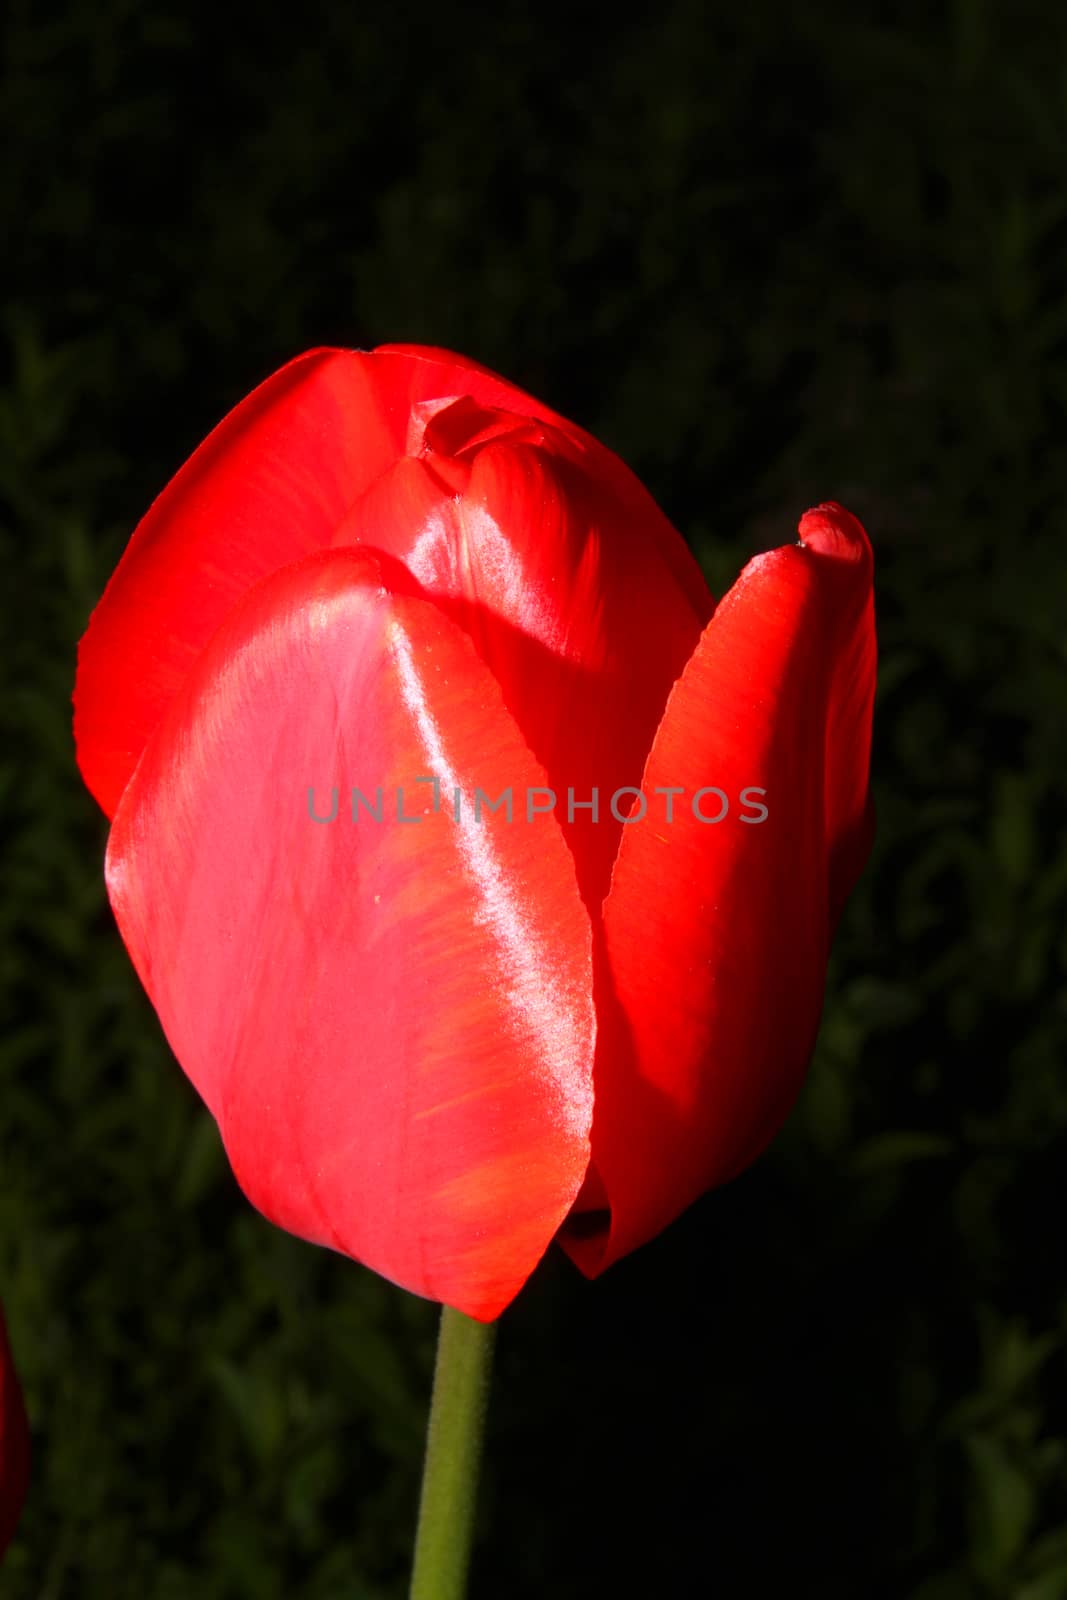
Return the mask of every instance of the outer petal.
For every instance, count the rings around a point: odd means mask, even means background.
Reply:
[[[108,852],[108,888],[123,936],[178,1057],[217,1118],[240,1185],[266,1216],[297,1234],[351,1254],[398,1283],[484,1319],[493,1318],[521,1287],[573,1201],[588,1165],[593,1039],[589,921],[578,897],[570,855],[553,819],[508,824],[503,810],[472,819],[473,787],[492,795],[545,781],[468,639],[385,558],[341,550],[312,556],[259,585],[210,642],[151,742],[118,808]],[[349,792],[358,786],[372,803],[383,786],[383,821],[350,817]],[[309,815],[309,787],[319,816],[329,817],[334,787],[340,792],[336,821],[317,824]],[[394,785],[404,786],[405,812],[424,815],[409,825],[397,821]],[[431,787],[413,781],[431,773],[441,781],[441,811],[431,811]],[[453,821],[452,789],[461,789],[461,823]]]
[[[200,651],[240,596],[266,574],[328,543],[332,532],[362,488],[393,458],[393,448],[381,429],[371,430],[375,411],[362,402],[359,365],[346,353],[319,349],[296,359],[263,383],[219,424],[157,499],[136,530],[81,640],[75,698],[75,731],[82,776],[110,816],[146,742]]]
[[[27,1418],[23,1399],[15,1368],[2,1310],[0,1308],[0,1559],[13,1537],[27,1490],[30,1466],[30,1442]]]
[[[590,910],[600,912],[618,845],[620,825],[611,810],[612,797],[622,786],[636,786],[671,687],[684,666],[712,604],[706,590],[699,613],[660,551],[660,542],[681,541],[652,503],[624,496],[555,429],[462,400],[436,412],[428,422],[424,448],[401,461],[363,496],[337,535],[337,542],[371,544],[395,554],[472,636],[529,744],[546,769],[578,867],[580,885]],[[624,816],[632,797],[624,796],[617,809]],[[597,790],[597,819],[588,806]]]
[[[604,953],[598,985],[598,1046],[592,1175],[562,1241],[581,1268],[592,1275],[661,1230],[700,1194],[741,1170],[777,1130],[799,1089],[817,1030],[832,924],[870,846],[867,780],[875,663],[870,546],[857,520],[830,504],[808,514],[801,523],[802,543],[755,558],[722,602],[670,698],[642,783],[650,802],[658,786],[684,786],[671,825],[662,820],[667,805],[625,829],[604,914]],[[696,821],[690,802],[695,790],[712,784],[726,793],[731,810],[719,824]],[[743,823],[740,792],[751,785],[765,789],[766,821]],[[699,806],[711,818],[723,809],[718,797],[706,794]]]

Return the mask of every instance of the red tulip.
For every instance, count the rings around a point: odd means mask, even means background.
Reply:
[[[0,1560],[15,1533],[27,1489],[30,1464],[30,1444],[27,1417],[3,1315],[0,1308]]]
[[[512,1299],[555,1235],[590,1276],[662,1229],[701,1193],[741,1169],[772,1137],[798,1091],[816,1032],[831,930],[869,848],[868,757],[875,659],[869,542],[856,519],[833,504],[806,514],[799,543],[755,558],[716,610],[687,547],[625,465],[584,432],[482,368],[438,350],[388,346],[371,353],[315,350],[278,371],[223,421],[160,496],[134,534],[82,641],[75,700],[80,769],[112,821],[106,880],[120,930],[178,1058],[217,1119],[238,1180],[253,1203],[282,1227],[356,1257],[402,1285],[488,1321]],[[514,817],[473,805],[512,790]],[[597,788],[601,811],[566,811]]]

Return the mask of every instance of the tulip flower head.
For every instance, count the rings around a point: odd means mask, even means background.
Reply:
[[[2,1310],[0,1310],[0,1560],[10,1543],[17,1525],[27,1490],[30,1465],[30,1444],[27,1417]]]
[[[717,606],[682,539],[624,464],[587,434],[485,369],[439,350],[310,351],[267,380],[221,423],[167,487],[137,529],[81,641],[74,721],[82,775],[112,821],[105,873],[119,929],[178,1059],[216,1118],[237,1179],[253,1204],[283,1228],[353,1256],[405,1287],[488,1321],[514,1297],[553,1238],[592,1276],[657,1233],[697,1197],[750,1163],[781,1124],[800,1086],[817,1030],[832,929],[871,844],[868,768],[875,662],[870,545],[856,518],[832,503],[806,513],[796,542],[753,559]]]

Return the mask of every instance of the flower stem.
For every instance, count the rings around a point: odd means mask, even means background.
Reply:
[[[476,1508],[478,1476],[490,1382],[495,1323],[484,1324],[448,1307],[442,1309],[409,1600],[464,1600]]]

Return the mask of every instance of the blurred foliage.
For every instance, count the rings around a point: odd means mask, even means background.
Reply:
[[[645,478],[722,589],[752,551],[787,541],[804,506],[834,496],[862,515],[876,544],[882,665],[875,756],[880,827],[874,861],[841,926],[818,1053],[801,1104],[768,1157],[593,1286],[552,1253],[503,1325],[475,1593],[512,1596],[817,1594],[824,1600],[1063,1600],[1067,1595],[1067,1323],[1063,1239],[1067,1015],[1067,527],[1067,185],[1067,13],[1024,2],[721,8],[680,0],[630,24],[580,0],[476,16],[447,7],[261,9],[13,0],[5,23],[0,210],[7,246],[0,427],[4,608],[0,1282],[28,1393],[36,1457],[34,1491],[0,1586],[12,1600],[388,1600],[403,1593],[433,1339],[433,1308],[268,1227],[235,1190],[211,1123],[170,1057],[109,919],[100,871],[106,829],[75,775],[68,721],[75,643],[133,524],[217,417],[259,379],[302,347],[417,339],[458,348],[500,369],[610,441]]]

